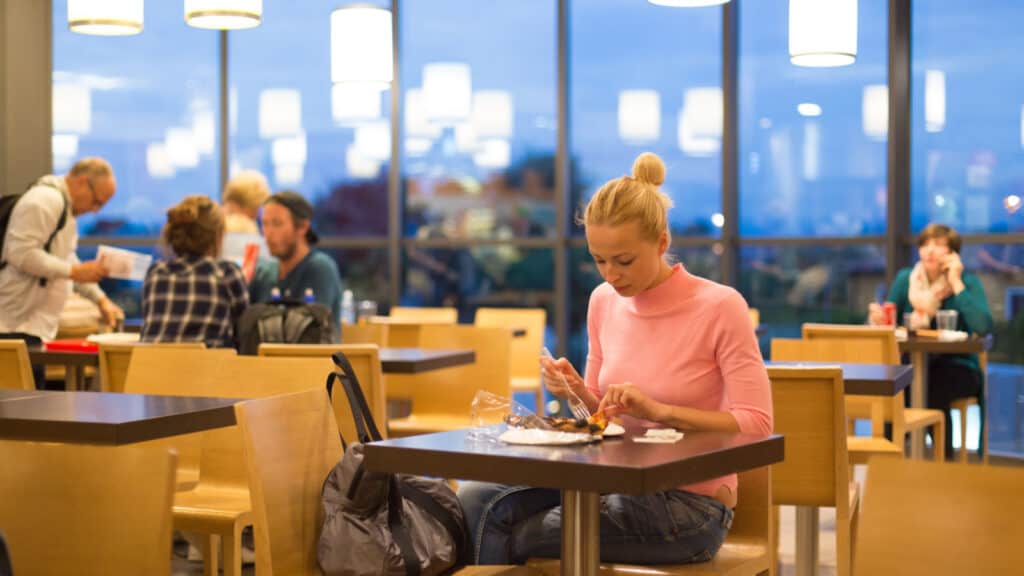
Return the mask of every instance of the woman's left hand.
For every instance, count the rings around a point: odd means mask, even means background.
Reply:
[[[636,418],[654,421],[661,421],[664,405],[649,397],[633,384],[627,383],[610,386],[601,400],[597,411],[603,411],[608,418],[621,414],[626,414]]]

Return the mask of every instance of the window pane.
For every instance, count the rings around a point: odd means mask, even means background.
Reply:
[[[92,36],[69,32],[67,25],[67,0],[53,2],[53,127],[54,171],[64,173],[76,159],[86,156],[101,156],[112,162],[118,185],[117,194],[98,215],[90,214],[77,219],[82,234],[156,236],[166,219],[165,210],[186,195],[199,193],[219,196],[219,170],[217,132],[219,121],[218,92],[218,34],[186,26],[180,2],[147,2],[143,34],[125,37]]]
[[[883,2],[860,2],[858,16],[858,51],[856,64],[837,68],[808,68],[791,65],[788,53],[788,2],[777,0],[740,3],[739,115],[739,183],[740,233],[750,236],[849,236],[884,234],[886,222],[887,50],[887,4]]]
[[[556,137],[556,2],[552,0],[522,0],[515,2],[481,2],[474,0],[409,0],[402,3],[401,67],[404,111],[403,169],[405,177],[406,236],[426,237],[501,238],[551,235],[554,231],[553,180]]]
[[[313,2],[264,2],[263,24],[254,29],[229,32],[230,127],[231,173],[250,168],[264,172],[274,190],[291,189],[301,192],[316,205],[318,231],[321,235],[376,236],[387,235],[387,161],[390,156],[390,91],[353,94],[332,92],[330,38],[331,5]],[[360,120],[352,106],[366,98],[372,109]]]
[[[741,249],[740,289],[750,306],[759,309],[761,325],[766,327],[768,337],[800,337],[800,325],[805,322],[824,322],[842,324],[864,323],[869,302],[884,299],[886,292],[883,247],[879,245],[849,245],[845,246],[746,246]],[[768,355],[767,341],[762,340],[762,353]]]
[[[591,293],[603,281],[586,246],[568,250],[569,276],[569,341],[567,347],[568,352],[567,356],[580,373],[584,373],[588,345],[587,328],[587,310]],[[718,252],[711,247],[673,247],[670,251],[670,256],[677,262],[681,262],[689,273],[716,281],[720,281],[720,258]]]
[[[916,232],[930,222],[944,222],[964,233],[1021,231],[1024,226],[1021,212],[1021,174],[1024,169],[1024,99],[1021,95],[1024,76],[1018,57],[1024,49],[1024,38],[1019,33],[1019,25],[1024,17],[1024,5],[1017,2],[988,3],[979,11],[977,4],[960,0],[935,0],[912,3],[913,40],[912,117],[912,228]],[[977,22],[965,27],[966,21]]]
[[[124,309],[126,320],[138,320],[142,317],[141,304],[143,282],[107,278],[101,281],[100,286],[111,300]],[[163,248],[156,244],[136,245],[119,245],[118,248],[129,250],[151,256],[154,261],[166,258]],[[81,245],[77,251],[78,257],[83,261],[90,261],[97,257],[98,245]]]
[[[721,9],[678,9],[637,2],[574,0],[570,7],[570,141],[573,160],[571,206],[582,206],[606,181],[629,174],[634,158],[643,151],[656,152],[667,164],[667,178],[663,188],[677,204],[669,214],[671,230],[679,235],[714,236],[720,235],[722,102],[721,89]],[[643,35],[643,41],[622,41],[624,29]],[[582,235],[582,229],[573,226],[574,233]]]
[[[378,302],[378,311],[381,313],[390,307],[390,283],[388,277],[388,256],[386,248],[331,248],[321,247],[321,249],[334,259],[338,267],[344,289],[352,290],[356,306],[362,300],[372,300]]]

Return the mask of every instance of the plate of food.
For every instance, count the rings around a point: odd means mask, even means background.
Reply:
[[[540,429],[573,434],[585,434],[599,438],[620,436],[624,434],[625,430],[621,425],[608,421],[602,412],[598,412],[587,419],[578,419],[552,416],[540,417],[531,414],[527,416],[509,415],[505,420],[510,426],[528,429]]]
[[[601,437],[581,432],[565,432],[557,430],[551,430],[532,428],[509,428],[497,438],[502,441],[510,444],[525,445],[563,445],[584,444],[599,441]]]

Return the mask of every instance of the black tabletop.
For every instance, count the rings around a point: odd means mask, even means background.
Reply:
[[[899,342],[900,353],[921,352],[940,354],[978,354],[986,349],[986,339],[973,336],[961,341],[945,341],[934,338],[919,337],[911,335],[905,340]]]
[[[907,365],[860,364],[850,363],[819,362],[768,362],[765,366],[838,366],[843,370],[844,390],[846,395],[894,396],[911,384],[913,376],[913,368]]]
[[[735,433],[687,432],[683,439],[673,444],[651,444],[634,442],[631,438],[640,431],[631,430],[623,437],[606,439],[599,443],[570,446],[530,446],[510,445],[494,440],[478,440],[467,436],[470,430],[457,430],[370,443],[365,448],[365,466],[371,471],[421,474],[441,477],[528,485],[542,487],[591,491],[642,494],[706,480],[720,476],[783,461],[784,445],[782,436],[760,437]]]
[[[475,362],[475,352],[471,350],[434,350],[414,348],[380,348],[380,359],[383,372],[387,374],[412,374],[445,368],[467,365]]]

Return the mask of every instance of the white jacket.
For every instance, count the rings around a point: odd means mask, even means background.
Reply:
[[[0,272],[0,333],[19,332],[30,334],[45,339],[52,339],[56,335],[59,316],[72,288],[70,273],[72,265],[79,262],[76,253],[78,237],[77,223],[71,211],[66,182],[62,176],[51,175],[41,178],[17,203],[12,211],[0,257],[7,264]],[[48,254],[44,249],[44,245],[57,226],[63,204],[61,194],[67,199],[67,218],[65,226],[55,237]],[[96,284],[76,286],[78,292],[95,303],[105,296]],[[45,287],[39,287],[39,278],[49,279]]]

